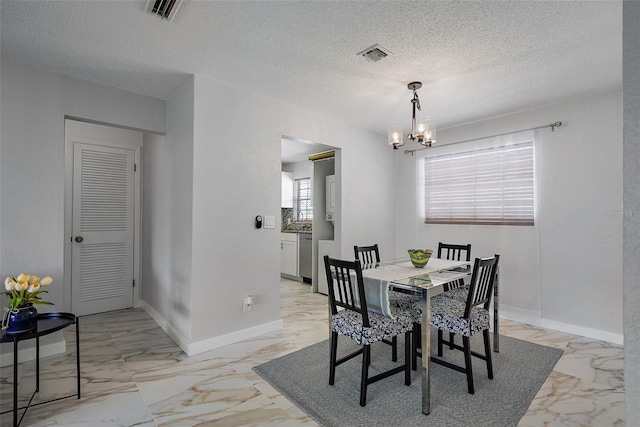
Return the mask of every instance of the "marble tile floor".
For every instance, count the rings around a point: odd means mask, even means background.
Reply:
[[[281,285],[281,316],[285,324],[282,330],[190,357],[186,356],[142,309],[133,309],[82,317],[80,321],[82,376],[82,399],[65,399],[29,409],[21,426],[269,426],[313,426],[318,425],[254,373],[251,367],[328,338],[326,296],[309,293],[309,285],[283,279]],[[563,355],[518,425],[523,426],[624,426],[623,350],[621,346],[501,319],[501,334],[562,349]],[[69,349],[66,354],[44,359],[41,365],[41,389],[37,396],[41,401],[75,392],[75,333],[71,327],[64,331]],[[3,368],[0,374],[0,401],[2,410],[11,408],[11,368]],[[28,362],[20,365],[20,392],[24,395],[34,387],[34,362]],[[11,426],[11,413],[0,416],[0,426]]]

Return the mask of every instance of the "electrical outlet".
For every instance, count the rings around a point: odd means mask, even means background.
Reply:
[[[250,295],[244,299],[243,306],[243,312],[247,312],[252,310],[253,301],[252,300],[252,296]]]

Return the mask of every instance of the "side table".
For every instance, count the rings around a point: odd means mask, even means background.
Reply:
[[[20,424],[29,407],[36,406],[71,397],[81,398],[80,369],[80,347],[78,318],[73,313],[57,312],[39,314],[37,318],[37,325],[35,329],[31,331],[13,334],[6,334],[4,331],[0,333],[0,343],[13,342],[13,409],[2,412],[0,414],[13,412],[13,426],[16,427]],[[77,393],[70,395],[32,404],[33,399],[39,390],[40,372],[40,337],[56,332],[65,328],[73,324],[76,324],[76,345]],[[18,343],[27,340],[36,338],[36,388],[26,406],[18,407]],[[19,421],[18,420],[18,410],[25,409]]]

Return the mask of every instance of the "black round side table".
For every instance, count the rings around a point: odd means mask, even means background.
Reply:
[[[37,325],[34,330],[13,334],[6,334],[5,331],[0,332],[0,343],[13,342],[13,409],[2,412],[0,414],[4,414],[9,412],[13,412],[13,426],[16,427],[20,424],[29,407],[43,404],[71,397],[81,398],[80,367],[80,347],[78,318],[73,313],[57,312],[39,314],[37,318]],[[77,393],[70,395],[32,404],[31,403],[35,395],[39,391],[40,369],[40,337],[56,332],[65,328],[73,324],[76,324],[76,345]],[[36,388],[31,397],[26,405],[18,408],[18,346],[19,342],[36,338]],[[25,409],[19,421],[18,420],[18,410]]]

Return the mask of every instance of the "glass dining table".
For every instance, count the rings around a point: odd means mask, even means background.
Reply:
[[[471,275],[471,262],[431,258],[426,266],[422,268],[415,268],[410,261],[406,259],[381,262],[374,265],[364,265],[362,270],[367,298],[367,303],[371,310],[387,316],[392,316],[389,304],[388,294],[389,288],[400,288],[420,293],[423,305],[421,331],[422,352],[421,363],[422,395],[422,413],[428,415],[431,409],[430,400],[431,365],[430,357],[424,357],[431,354],[430,341],[430,321],[431,311],[430,300],[435,291],[442,288],[444,284],[458,280]],[[498,299],[498,276],[494,284],[494,299],[493,348],[494,352],[499,352]]]

